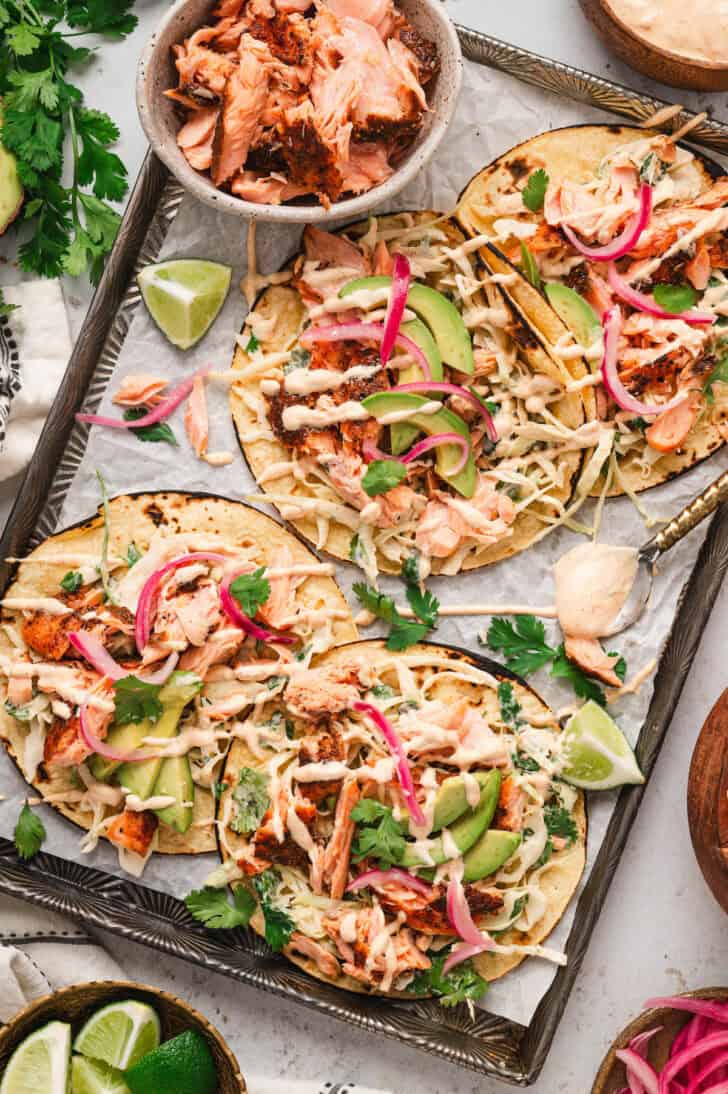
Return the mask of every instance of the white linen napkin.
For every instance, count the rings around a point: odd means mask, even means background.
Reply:
[[[10,478],[25,469],[35,449],[47,415],[65,371],[73,347],[60,281],[43,279],[23,282],[3,289],[6,302],[17,306],[16,310],[0,320],[0,482]]]
[[[7,1022],[30,1002],[60,988],[73,983],[107,979],[126,980],[123,971],[98,943],[74,924],[55,914],[0,894],[0,1024]],[[388,1091],[374,1090],[353,1084],[318,1080],[273,1079],[245,1074],[249,1094],[392,1094]],[[72,960],[69,951],[69,947],[74,947]]]

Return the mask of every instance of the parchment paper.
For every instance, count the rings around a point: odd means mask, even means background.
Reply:
[[[592,121],[614,120],[611,115],[546,94],[502,74],[466,61],[464,88],[452,130],[429,166],[389,210],[426,208],[449,210],[472,175],[507,148],[547,128]],[[241,499],[257,490],[238,448],[228,409],[227,388],[209,386],[210,450],[234,450],[236,460],[225,468],[213,468],[195,458],[184,436],[181,409],[171,420],[181,446],[145,443],[120,431],[93,429],[83,461],[63,506],[58,529],[96,511],[100,499],[94,469],[102,469],[111,494],[140,490],[183,489],[207,491]],[[161,257],[205,257],[234,266],[233,287],[223,310],[208,336],[185,355],[170,346],[140,304],[129,330],[112,380],[101,404],[101,413],[118,414],[110,399],[125,373],[151,372],[177,380],[202,364],[212,363],[217,370],[229,367],[235,335],[242,325],[247,307],[236,286],[245,270],[245,223],[185,198],[162,249]],[[483,571],[430,581],[430,587],[444,605],[479,602],[547,604],[553,600],[551,565],[582,538],[562,529],[525,553]],[[656,582],[650,610],[633,630],[609,643],[625,655],[629,676],[659,654],[670,628],[680,591],[690,572],[707,529],[704,525],[669,553]],[[554,966],[533,958],[492,988],[484,1003],[487,1009],[527,1025],[552,980]],[[212,856],[169,858],[155,854],[146,868],[142,883],[181,897],[200,885],[217,860]],[[675,481],[642,497],[651,514],[669,518],[728,466],[725,450]],[[607,502],[600,538],[606,542],[638,545],[651,535],[628,499]],[[297,249],[298,230],[262,224],[258,228],[259,269],[272,272]],[[0,833],[10,837],[27,787],[5,754],[0,759]],[[616,793],[600,793],[589,797],[588,878],[615,805]],[[49,835],[43,849],[79,861],[79,831],[45,807],[41,812]],[[611,709],[632,743],[636,740],[652,695],[652,680],[635,695],[622,698]],[[488,625],[488,619],[444,618],[433,638],[478,650],[477,632]],[[531,680],[555,709],[573,700],[572,691],[543,672]],[[106,844],[84,860],[118,875],[117,854]],[[547,943],[558,948],[566,946],[577,898]],[[337,576],[356,610],[350,587],[361,575],[353,566],[340,564]],[[401,583],[383,580],[383,587],[401,597]],[[561,641],[555,624],[546,625],[554,645]]]

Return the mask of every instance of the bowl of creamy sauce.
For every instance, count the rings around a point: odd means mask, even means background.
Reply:
[[[607,45],[631,66],[659,81],[675,86],[711,91],[728,89],[728,0],[606,0],[580,0],[581,6]]]

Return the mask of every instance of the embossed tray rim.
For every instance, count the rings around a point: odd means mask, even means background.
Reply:
[[[569,965],[559,971],[528,1027],[477,1010],[472,1017],[465,1006],[447,1012],[431,1001],[407,1003],[351,995],[315,981],[271,953],[260,939],[242,931],[231,932],[223,942],[193,923],[181,901],[131,881],[43,853],[29,865],[20,864],[11,841],[0,838],[0,890],[309,1006],[354,1025],[390,1036],[461,1066],[523,1087],[535,1082],[543,1066],[642,797],[643,787],[624,788],[595,866],[579,900],[568,944]],[[128,205],[117,241],[82,328],[67,370],[0,543],[0,559],[22,555],[35,541],[50,533],[86,442],[87,428],[75,425],[73,413],[107,383],[139,296],[132,279],[136,267],[155,257],[183,194],[159,161],[148,152]],[[636,750],[646,775],[652,770],[728,563],[728,509],[722,508],[715,517],[696,564],[682,594],[675,621],[658,670],[654,696]],[[467,28],[457,27],[466,56],[550,92],[560,94],[640,123],[666,103]],[[728,126],[708,118],[689,135],[692,143],[728,154]],[[12,566],[0,561],[0,589],[5,589],[12,575]],[[695,115],[684,110],[671,124],[677,128]]]

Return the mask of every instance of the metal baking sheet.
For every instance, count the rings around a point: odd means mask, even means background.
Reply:
[[[542,1067],[638,807],[642,788],[623,790],[595,867],[579,899],[569,943],[569,965],[559,971],[528,1027],[464,1006],[448,1012],[432,1001],[405,1003],[355,996],[313,980],[270,952],[261,940],[241,930],[226,934],[224,941],[194,924],[181,901],[131,880],[116,877],[89,866],[42,853],[29,865],[19,864],[11,841],[0,838],[0,889],[241,980],[291,998],[353,1024],[390,1036],[466,1067],[522,1086],[534,1082]],[[184,194],[153,155],[148,155],[131,197],[119,237],[83,327],[70,364],[0,544],[0,558],[19,556],[52,531],[84,450],[86,433],[73,430],[73,414],[84,403],[98,398],[108,382],[140,298],[133,279],[135,269],[155,259]],[[651,771],[728,562],[728,512],[717,513],[681,601],[672,634],[662,656],[653,700],[636,749],[644,771]],[[638,122],[666,104],[465,28],[458,28],[466,56],[545,90]],[[728,153],[728,127],[708,119],[691,133],[691,142],[716,151]],[[1,563],[0,589],[7,587],[12,567]],[[691,116],[686,111],[673,123],[680,126]]]

